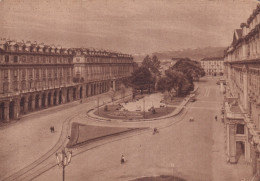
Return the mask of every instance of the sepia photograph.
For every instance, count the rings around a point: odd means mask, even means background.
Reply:
[[[260,0],[0,0],[0,181],[7,181],[234,181],[260,181]]]

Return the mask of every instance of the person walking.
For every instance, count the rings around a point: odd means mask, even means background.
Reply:
[[[121,157],[121,163],[122,165],[125,161],[125,158],[123,154]]]
[[[217,122],[217,116],[216,114],[215,119]]]

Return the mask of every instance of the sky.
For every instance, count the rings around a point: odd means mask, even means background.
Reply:
[[[189,48],[201,48],[209,46],[216,47],[226,47],[230,45],[232,40],[232,36],[234,29],[240,28],[240,23],[245,22],[257,5],[258,0],[0,0],[0,37],[14,39],[19,41],[23,40],[36,41],[40,43],[60,45],[67,48],[72,47],[91,47],[101,49],[111,50],[133,54],[177,50]]]

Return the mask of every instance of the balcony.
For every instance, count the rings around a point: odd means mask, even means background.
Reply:
[[[244,120],[245,116],[245,113],[243,113],[238,104],[237,99],[238,98],[230,99],[232,98],[228,98],[228,102],[225,103],[225,106],[226,118],[229,119]]]

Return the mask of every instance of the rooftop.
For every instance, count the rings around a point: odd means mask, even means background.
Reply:
[[[201,61],[222,61],[225,59],[222,57],[207,57],[200,60]]]

